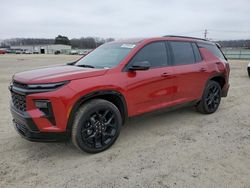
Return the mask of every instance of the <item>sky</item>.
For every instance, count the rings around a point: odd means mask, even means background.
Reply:
[[[44,0],[40,1],[36,0],[9,0],[0,2],[1,23],[0,21],[0,39],[23,37],[42,38],[54,38],[59,34],[67,36],[71,39],[76,38],[92,36],[106,38],[110,37],[118,39],[140,37],[151,37],[167,35],[180,35],[200,37],[204,37],[204,32],[206,28],[208,32],[207,37],[214,40],[250,39],[250,0],[238,0],[236,1],[222,0],[127,0]]]

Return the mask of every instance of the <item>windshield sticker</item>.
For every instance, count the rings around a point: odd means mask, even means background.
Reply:
[[[125,48],[131,48],[131,49],[135,47],[137,45],[133,44],[124,44],[120,47]]]

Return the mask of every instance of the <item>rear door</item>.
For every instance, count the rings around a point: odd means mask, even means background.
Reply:
[[[208,77],[207,68],[205,61],[203,61],[196,43],[191,42],[177,41],[169,41],[168,44],[172,53],[172,62],[174,71],[176,78],[176,82],[177,90],[174,96],[173,95],[173,100],[179,103],[187,102],[192,100],[199,99],[202,95],[204,86]]]
[[[132,59],[129,63],[129,66],[136,62],[147,61],[151,64],[151,68],[149,70],[139,71],[126,71],[126,79],[128,80],[127,93],[129,99],[128,101],[131,112],[131,115],[136,115],[142,113],[147,112],[163,107],[167,106],[172,100],[174,90],[173,73],[173,68],[170,66],[166,48],[165,42],[153,42],[143,47]]]

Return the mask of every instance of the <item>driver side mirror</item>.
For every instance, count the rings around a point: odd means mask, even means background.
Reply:
[[[148,70],[150,68],[151,64],[147,61],[142,61],[138,62],[133,63],[133,64],[130,68],[129,66],[129,70],[133,71]]]
[[[76,60],[75,62],[71,62],[65,64],[67,65],[75,65],[76,64]]]

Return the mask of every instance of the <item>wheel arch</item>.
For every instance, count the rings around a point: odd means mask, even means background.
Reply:
[[[222,90],[225,84],[226,84],[226,80],[224,75],[222,74],[215,74],[209,77],[208,78],[204,85],[204,86],[201,97],[200,98],[198,101],[199,104],[199,100],[200,101],[205,90],[209,82],[209,81],[213,80],[211,81],[215,81],[219,83],[221,87]]]
[[[222,74],[217,74],[219,75],[215,75],[211,77],[210,78],[208,81],[212,81],[211,80],[216,82],[219,83],[219,84],[221,87],[222,90],[225,84],[226,84],[226,80],[224,75]]]
[[[70,113],[67,124],[67,128],[66,129],[68,133],[70,133],[72,128],[72,126],[74,119],[74,114],[76,113],[80,106],[81,106],[88,101],[94,99],[103,99],[108,101],[112,103],[118,108],[120,112],[122,117],[123,123],[124,124],[128,116],[126,100],[122,93],[119,92],[114,90],[103,90],[99,91],[95,91],[81,97],[75,102]]]

